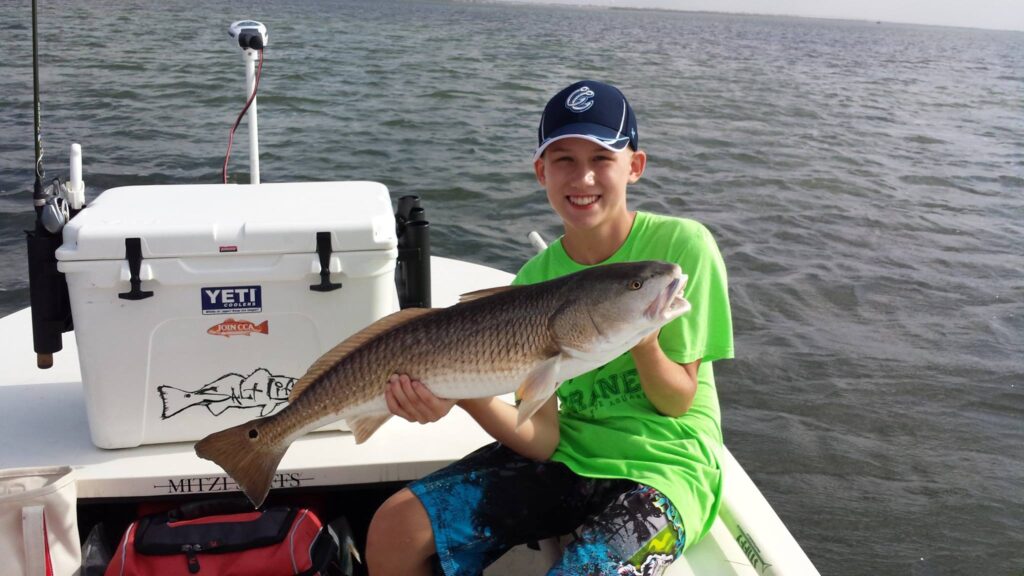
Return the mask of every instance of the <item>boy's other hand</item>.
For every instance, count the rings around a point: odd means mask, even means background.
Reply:
[[[455,404],[455,401],[436,397],[430,390],[419,381],[413,380],[406,374],[393,374],[389,377],[385,392],[385,396],[388,407],[392,413],[409,421],[424,424],[431,422],[435,422],[446,415]]]

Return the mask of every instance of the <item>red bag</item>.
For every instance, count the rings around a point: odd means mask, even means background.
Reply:
[[[106,569],[105,576],[183,575],[244,576],[326,575],[330,565],[336,566],[339,555],[338,542],[310,509],[282,506],[240,513],[217,513],[216,507],[224,508],[215,502],[213,510],[208,503],[139,518],[128,527]]]

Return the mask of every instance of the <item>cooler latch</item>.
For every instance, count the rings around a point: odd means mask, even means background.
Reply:
[[[119,293],[119,298],[129,300],[141,300],[153,296],[154,292],[141,290],[141,282],[140,273],[142,257],[141,244],[140,238],[125,238],[126,257],[129,265],[130,278],[129,280],[131,288],[129,292]]]
[[[318,232],[316,236],[317,240],[317,253],[319,258],[320,270],[320,284],[310,285],[309,289],[313,291],[326,292],[332,291],[342,287],[342,283],[330,283],[330,258],[332,253],[331,238],[330,232]]]

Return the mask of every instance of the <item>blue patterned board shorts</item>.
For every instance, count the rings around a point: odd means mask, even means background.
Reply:
[[[495,442],[448,466],[412,483],[409,487],[426,508],[433,529],[440,571],[447,576],[480,575],[485,567],[516,545],[568,534],[573,534],[559,562],[548,571],[549,576],[659,576],[682,552],[685,536],[681,520],[676,510],[661,493],[654,489],[629,480],[588,478],[577,475],[564,465],[556,462],[539,462],[526,458]]]

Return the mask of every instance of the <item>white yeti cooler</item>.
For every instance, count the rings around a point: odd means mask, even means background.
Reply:
[[[291,387],[317,357],[348,336],[397,308],[394,274],[397,251],[394,215],[386,186],[371,182],[317,182],[250,185],[193,185],[121,187],[104,192],[65,226],[57,266],[67,276],[92,441],[102,449],[200,439],[209,433],[276,412],[286,404]]]

